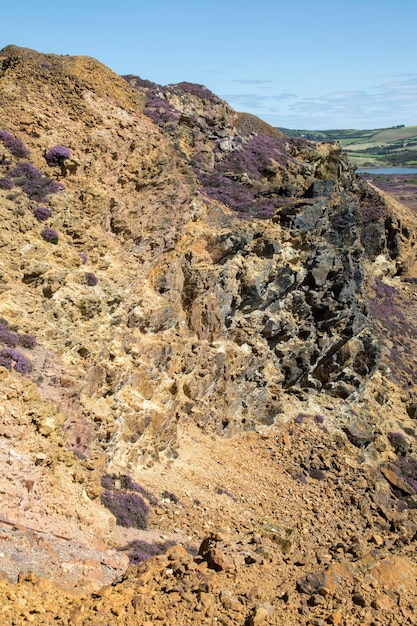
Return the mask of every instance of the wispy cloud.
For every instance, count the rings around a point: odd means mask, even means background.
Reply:
[[[273,84],[273,80],[255,79],[232,79],[230,82],[242,84],[247,85],[256,85]]]
[[[238,94],[234,93],[230,94],[223,94],[220,96],[238,110],[246,110],[249,108],[255,108],[259,111],[263,111],[268,112],[276,108],[280,102],[297,98],[296,94],[289,92],[283,92],[273,95],[262,95],[258,93],[250,93]]]
[[[272,95],[264,95],[255,93],[237,94],[223,94],[222,97],[236,109],[250,112],[261,117],[273,125],[291,128],[309,129],[344,128],[372,128],[402,124],[417,124],[417,74],[413,75],[392,77],[393,80],[362,90],[331,92],[318,97],[301,97],[291,92],[283,92]]]

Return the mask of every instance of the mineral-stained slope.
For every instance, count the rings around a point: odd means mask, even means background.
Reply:
[[[94,59],[41,54],[11,45],[0,52],[0,376],[1,562],[5,623],[122,624],[172,623],[231,624],[399,624],[412,623],[415,584],[417,462],[415,420],[417,416],[415,286],[417,279],[415,214],[357,178],[338,145],[292,140],[251,115],[237,113],[203,86],[186,83],[162,87],[134,76],[119,77]]]

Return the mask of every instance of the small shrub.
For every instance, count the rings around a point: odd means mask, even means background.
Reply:
[[[169,500],[175,504],[181,504],[179,499],[176,495],[171,492],[167,491],[164,491],[162,494],[162,498],[168,500]]]
[[[314,479],[320,481],[325,480],[326,476],[324,472],[319,468],[311,468],[309,471],[309,476]]]
[[[18,158],[24,158],[29,156],[30,152],[23,142],[23,141],[15,137],[9,132],[4,130],[0,130],[0,139],[3,143],[5,147],[9,150],[12,155]]]
[[[30,372],[32,369],[32,364],[23,354],[19,353],[19,356],[16,360],[14,364],[14,370],[22,374],[26,374]]]
[[[113,490],[118,488],[124,490],[132,491],[140,494],[147,499],[150,504],[154,506],[158,505],[158,501],[153,495],[140,485],[132,480],[130,476],[124,474],[119,476],[115,475],[116,474],[110,475],[107,474],[102,477],[101,484],[106,489]],[[120,486],[116,488],[116,484]]]
[[[12,348],[4,348],[0,350],[0,365],[3,366],[10,371],[13,367],[18,373],[26,374],[30,372],[32,368],[32,364],[23,354],[16,350]]]
[[[391,444],[394,448],[397,453],[404,453],[408,451],[409,446],[407,441],[404,435],[400,432],[388,432],[387,436]]]
[[[307,479],[305,474],[302,470],[298,470],[291,473],[291,478],[303,484],[307,484]]]
[[[128,543],[127,549],[129,552],[129,562],[136,565],[154,556],[164,553],[169,548],[176,544],[172,542],[158,543],[151,543],[141,540],[136,540]]]
[[[58,234],[56,230],[48,227],[46,227],[42,230],[41,235],[45,241],[55,244],[59,243],[58,242]]]
[[[14,187],[14,183],[12,179],[8,177],[2,177],[4,178],[0,178],[0,189],[9,190],[13,188]]]
[[[19,335],[19,345],[25,348],[29,349],[33,349],[36,345],[36,339],[34,335],[29,334],[25,334],[23,335]]]
[[[95,286],[98,284],[98,280],[97,276],[94,273],[88,272],[85,275],[86,283],[90,286]]]
[[[1,326],[0,331],[0,343],[7,346],[11,347],[15,347],[18,345],[19,341],[19,337],[18,333],[12,331],[7,328],[2,328]]]
[[[13,177],[16,185],[21,187],[24,192],[28,195],[30,199],[45,202],[48,195],[51,194],[56,193],[65,187],[60,183],[47,177],[41,172],[31,163],[20,163],[9,173]]]
[[[127,528],[138,528],[143,530],[147,528],[147,517],[149,512],[149,508],[143,497],[148,499],[149,503],[153,505],[157,504],[157,500],[143,488],[132,480],[129,476],[123,475],[119,476],[113,475],[104,475],[100,484],[104,487],[104,491],[101,497],[102,504],[111,511],[116,518],[118,524]]]
[[[79,253],[79,255],[78,255],[81,260],[83,264],[83,265],[87,264],[88,258],[86,254],[84,253]]]
[[[49,149],[45,156],[45,158],[49,166],[52,167],[61,165],[66,159],[70,158],[71,154],[69,149],[66,147],[61,145],[57,145]]]
[[[28,349],[32,349],[36,344],[36,340],[34,336],[29,334],[21,334],[17,332],[12,331],[7,320],[3,318],[0,318],[0,344],[13,348],[19,345],[23,347]]]
[[[304,420],[305,419],[309,417],[309,415],[304,413],[299,413],[294,419],[294,423],[298,424],[302,424]]]
[[[149,508],[141,496],[133,492],[113,491],[105,490],[101,497],[103,505],[111,511],[116,518],[117,524],[127,528],[136,528],[144,530],[147,528],[147,517],[149,512]]]
[[[41,222],[45,221],[52,216],[52,211],[50,208],[44,207],[39,207],[34,210],[34,215],[36,219],[40,222]]]

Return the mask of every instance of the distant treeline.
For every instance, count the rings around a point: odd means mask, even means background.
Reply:
[[[279,128],[281,132],[291,137],[302,137],[308,140],[319,142],[338,142],[352,161],[358,165],[375,166],[414,166],[417,162],[417,126],[398,125],[385,128],[371,129],[367,130],[345,129],[315,130],[298,130]]]
[[[395,129],[404,128],[406,125],[398,125],[390,127],[367,130],[345,129],[315,130],[307,130],[291,129],[280,127],[276,127],[283,133],[291,137],[301,137],[313,141],[340,141],[344,139],[361,139],[365,140],[382,131],[390,129]]]
[[[389,153],[381,153],[385,161],[389,162],[390,165],[397,166],[401,165],[402,166],[408,166],[417,162],[417,150],[407,150],[403,152]]]

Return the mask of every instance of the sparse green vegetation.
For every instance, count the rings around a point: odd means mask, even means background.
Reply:
[[[370,130],[340,129],[312,131],[304,130],[293,130],[282,128],[278,129],[290,136],[301,137],[315,141],[338,141],[353,162],[359,167],[387,167],[392,166],[415,167],[417,163],[417,126],[401,126]]]

